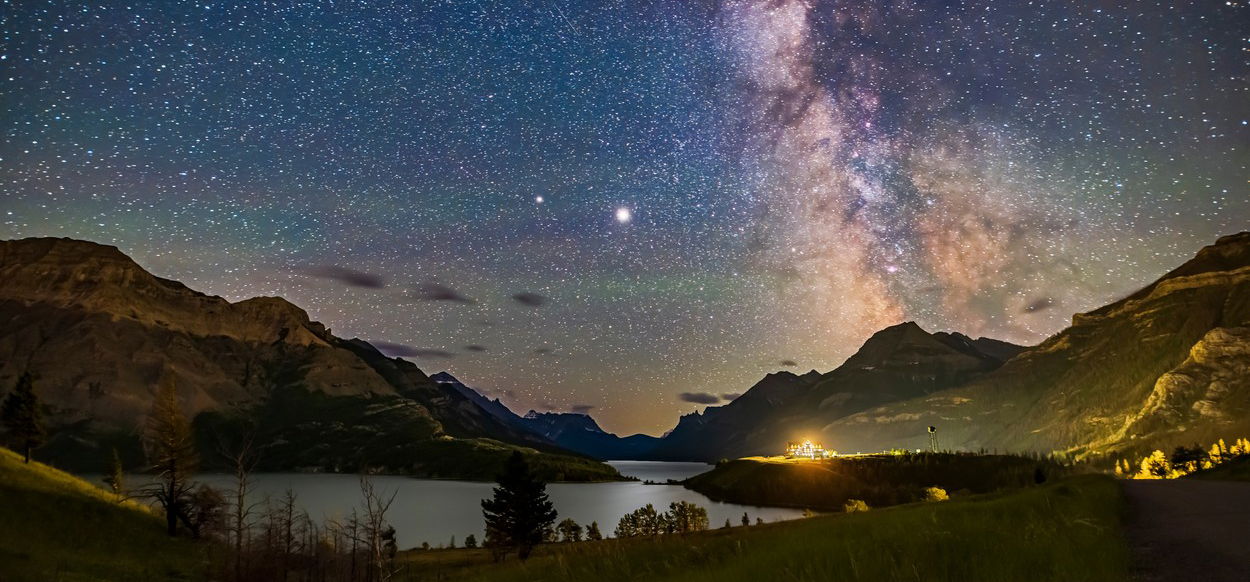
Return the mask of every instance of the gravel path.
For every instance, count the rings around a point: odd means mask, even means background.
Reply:
[[[1133,579],[1144,582],[1194,580],[1202,582],[1250,582],[1250,482],[1180,480],[1129,480],[1122,483],[1132,511],[1127,524],[1127,534],[1134,556]]]

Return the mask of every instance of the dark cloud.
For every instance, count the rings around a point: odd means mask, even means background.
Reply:
[[[1035,300],[1030,303],[1023,308],[1023,312],[1028,313],[1033,313],[1043,311],[1055,306],[1057,301],[1050,297],[1043,297]]]
[[[679,400],[686,402],[700,404],[717,404],[721,398],[714,394],[708,393],[699,393],[683,392],[678,395]]]
[[[798,365],[796,361],[788,359],[780,361],[779,365],[786,367],[794,367]]]
[[[433,282],[427,282],[420,285],[412,291],[412,296],[416,299],[423,301],[445,301],[462,303],[467,304],[474,304],[477,300],[470,298],[451,288],[441,284]]]
[[[727,402],[735,400],[741,396],[742,396],[742,393],[724,393],[720,395],[723,400]]]
[[[536,293],[528,292],[522,292],[511,295],[511,298],[520,304],[532,307],[538,307],[543,305],[547,302],[547,298],[544,296]]]
[[[436,358],[443,359],[447,359],[455,357],[455,353],[437,349],[416,349],[413,357],[431,359]]]
[[[455,357],[454,353],[445,350],[418,348],[402,344],[378,341],[370,342],[377,350],[390,357],[429,358],[440,358],[445,359]]]
[[[383,276],[332,265],[323,265],[305,268],[301,270],[304,274],[314,277],[333,280],[352,287],[378,289],[386,287],[386,281]]]
[[[481,353],[489,350],[484,346],[475,344],[465,345],[464,348],[465,350],[470,352]]]
[[[570,412],[581,414],[587,414],[596,407],[595,406],[586,404],[577,404],[570,407]]]

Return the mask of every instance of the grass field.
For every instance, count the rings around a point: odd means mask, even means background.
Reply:
[[[36,462],[24,466],[21,457],[0,447],[0,582],[43,582],[197,580],[202,578],[204,551],[209,547],[165,536],[163,522],[145,508],[133,503],[119,504],[112,495],[76,477]]]
[[[403,580],[480,580],[486,582],[609,582],[633,580],[730,582],[767,580],[808,581],[844,580],[1007,581],[1121,581],[1127,578],[1128,552],[1120,533],[1123,505],[1118,485],[1111,477],[1083,476],[1011,493],[969,497],[963,500],[909,505],[854,514],[819,516],[802,520],[646,540],[612,540],[540,547],[528,562],[490,563],[486,551],[456,550],[405,553],[402,558],[408,569]]]

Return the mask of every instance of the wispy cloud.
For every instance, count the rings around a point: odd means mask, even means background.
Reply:
[[[383,276],[333,265],[322,265],[302,268],[300,272],[313,277],[333,280],[351,287],[378,289],[386,287],[386,281]]]
[[[432,282],[427,282],[419,285],[412,291],[412,295],[415,299],[423,301],[441,301],[454,302],[466,304],[473,304],[477,301],[443,284]]]
[[[720,397],[714,394],[702,392],[697,393],[687,392],[683,392],[678,395],[679,400],[686,402],[698,404],[715,404],[720,401]]]
[[[547,303],[548,298],[537,293],[529,292],[522,292],[511,295],[511,298],[520,304],[531,307],[538,307]]]

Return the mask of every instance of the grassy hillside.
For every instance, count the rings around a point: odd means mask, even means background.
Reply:
[[[686,486],[714,499],[752,505],[787,506],[838,511],[848,499],[860,499],[875,507],[892,505],[920,500],[926,487],[939,486],[952,494],[985,493],[1022,487],[1055,478],[1064,470],[1056,463],[1016,456],[943,453],[887,454],[840,457],[819,461],[755,457],[722,463],[713,470],[689,479]]]
[[[20,457],[7,449],[0,449],[0,579],[5,582],[48,581],[70,582],[99,581],[199,580],[204,566],[206,548],[185,540],[167,538],[160,519],[144,508],[134,503],[119,504],[112,495],[76,477],[39,463],[23,464]]]
[[[876,581],[899,580],[956,581],[980,580],[1043,581],[1126,581],[1129,555],[1119,532],[1122,502],[1117,484],[1105,476],[1083,476],[1040,487],[1008,494],[890,508],[854,514],[821,516],[790,522],[715,530],[704,533],[644,540],[612,540],[542,546],[528,562],[490,563],[486,552],[479,550],[410,552],[402,556],[410,571],[399,579],[436,579],[492,582],[621,581],[710,581],[721,582],[769,580],[818,581]]]

